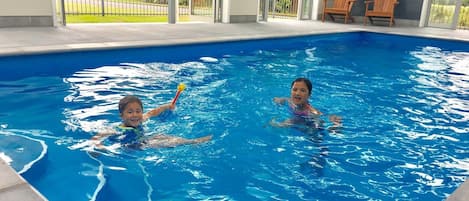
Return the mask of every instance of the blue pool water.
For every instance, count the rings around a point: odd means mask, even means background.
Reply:
[[[383,200],[442,200],[455,190],[469,174],[469,48],[469,43],[358,32],[354,33],[321,35],[294,38],[116,50],[62,53],[6,57],[0,58],[0,156],[5,159],[35,187],[51,201],[112,200]],[[214,139],[206,144],[163,149],[133,150],[116,150],[117,153],[88,154],[87,140],[98,131],[119,121],[117,103],[123,95],[132,94],[141,97],[146,108],[170,102],[180,81],[188,86],[181,96],[176,110],[151,120],[146,125],[149,134],[165,133],[191,138],[213,133]],[[292,128],[273,128],[268,123],[273,119],[282,120],[289,117],[288,109],[273,103],[273,97],[288,96],[291,81],[298,77],[307,77],[314,83],[310,103],[327,115],[334,114],[343,117],[343,128],[336,130],[304,130]],[[330,126],[326,116],[324,126]]]

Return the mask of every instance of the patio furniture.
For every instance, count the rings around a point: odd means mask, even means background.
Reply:
[[[350,14],[353,5],[356,0],[331,0],[335,2],[333,2],[332,7],[328,7],[328,0],[323,0],[323,7],[322,22],[326,21],[325,20],[325,15],[328,14],[334,23],[335,21],[334,15],[339,15],[344,16],[344,23],[348,23],[349,18],[353,23],[353,18]]]
[[[365,1],[365,9],[364,24],[365,26],[367,22],[367,18],[369,18],[371,23],[373,24],[373,18],[383,19],[384,18],[389,18],[389,26],[391,26],[395,24],[394,19],[394,9],[398,2],[397,0],[371,0],[369,1]],[[370,4],[372,8],[371,10],[370,8]]]

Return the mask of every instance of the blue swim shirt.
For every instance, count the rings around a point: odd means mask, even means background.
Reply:
[[[143,126],[141,125],[135,128],[120,125],[115,127],[115,130],[118,132],[114,135],[110,135],[108,139],[113,142],[118,142],[124,145],[129,145],[143,142],[144,132]]]

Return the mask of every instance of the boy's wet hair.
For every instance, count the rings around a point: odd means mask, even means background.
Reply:
[[[119,106],[118,104],[119,112],[121,113],[123,112],[129,103],[137,102],[141,107],[142,111],[143,109],[143,105],[141,101],[138,97],[130,95],[127,95],[119,101]]]
[[[293,87],[294,83],[299,82],[304,82],[306,85],[309,91],[309,95],[311,95],[312,89],[312,84],[310,80],[306,78],[300,77],[302,78],[298,78],[294,80],[291,84],[291,87]]]

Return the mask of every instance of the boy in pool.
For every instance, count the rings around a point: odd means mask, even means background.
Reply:
[[[173,136],[163,134],[159,134],[154,136],[144,136],[144,130],[142,124],[143,122],[152,117],[157,116],[167,110],[172,110],[176,107],[171,103],[163,105],[153,109],[146,113],[143,113],[143,106],[141,101],[138,97],[129,95],[122,98],[119,102],[119,110],[122,121],[120,125],[105,132],[99,133],[91,138],[95,143],[97,148],[103,148],[101,141],[107,137],[111,141],[121,143],[124,147],[143,148],[151,147],[155,148],[174,147],[181,145],[196,144],[202,143],[211,140],[212,136],[210,135],[194,139],[189,139]]]
[[[300,124],[317,128],[322,128],[322,122],[319,117],[323,114],[320,111],[309,104],[309,98],[311,95],[312,89],[312,85],[310,80],[306,78],[297,78],[292,82],[291,87],[291,93],[290,97],[275,97],[274,102],[279,104],[283,104],[287,103],[294,117],[281,122],[276,122],[273,120],[269,123],[273,126],[280,127],[287,127]],[[329,120],[334,124],[329,129],[333,129],[341,126],[342,122],[341,117],[334,115],[330,115]]]

